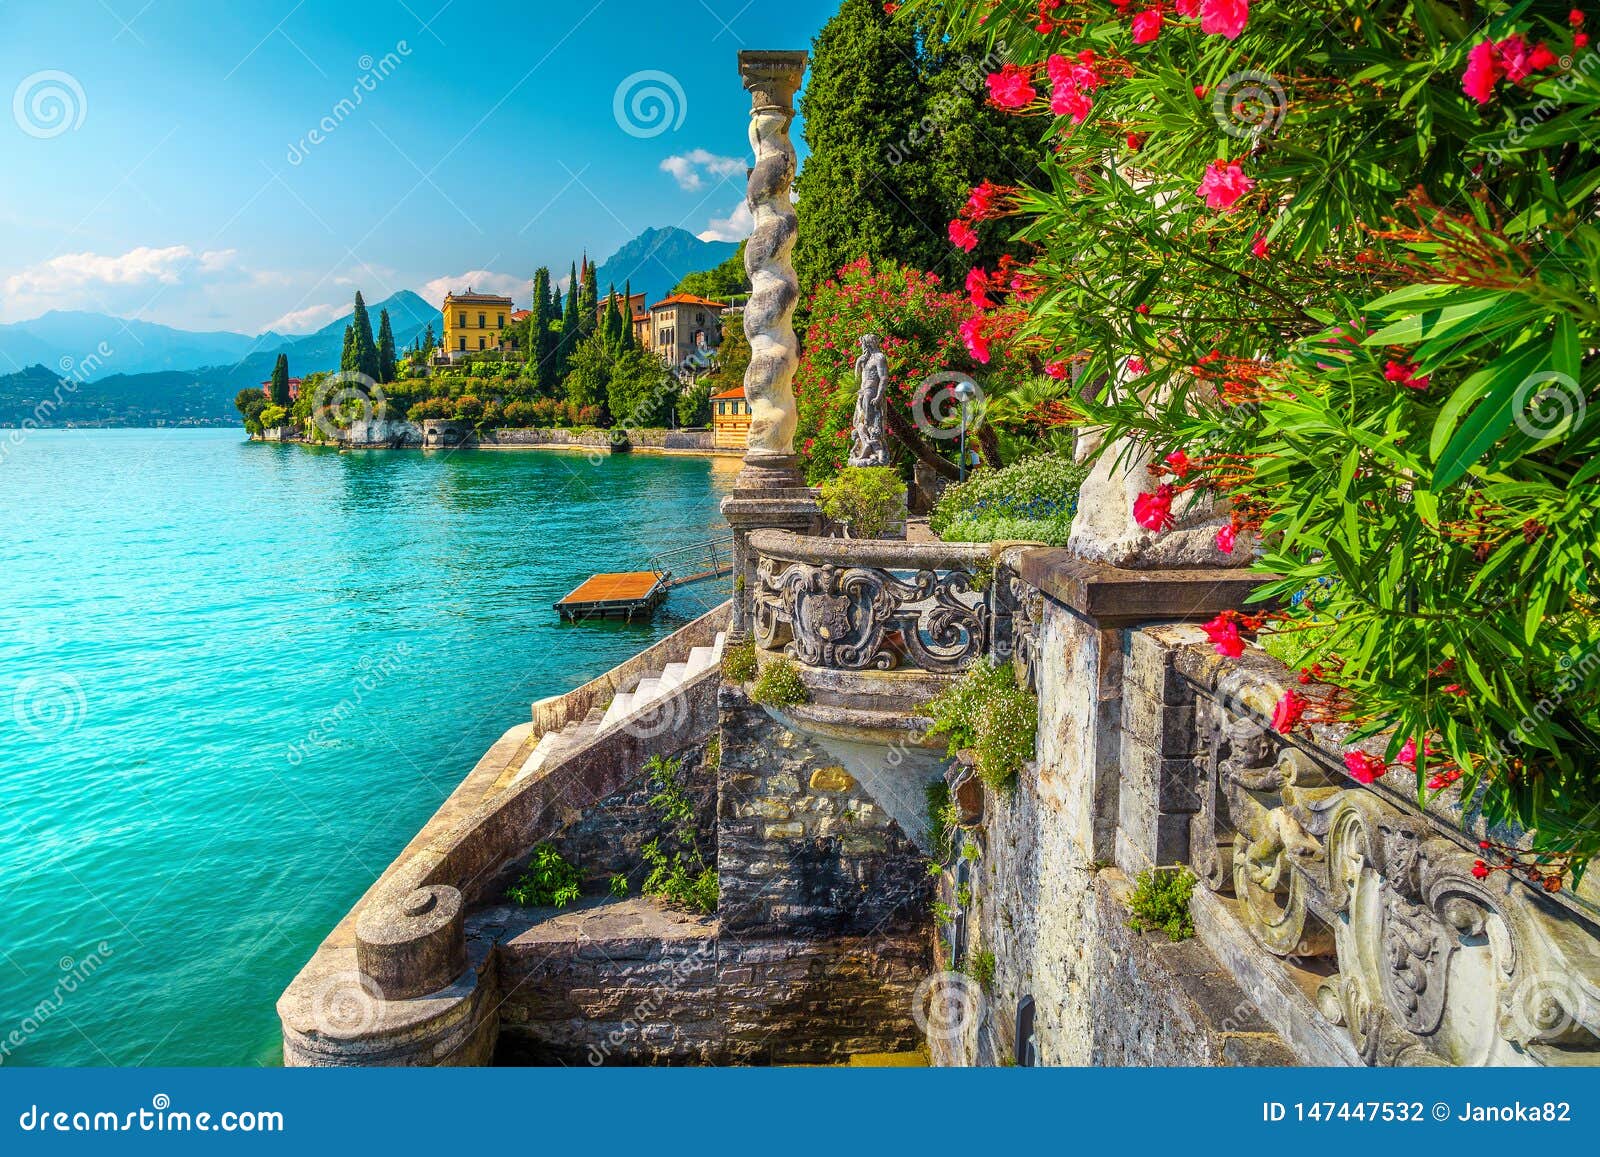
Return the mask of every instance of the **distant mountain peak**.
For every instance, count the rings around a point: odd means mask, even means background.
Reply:
[[[645,292],[648,303],[653,304],[669,294],[686,274],[712,268],[724,261],[738,249],[736,242],[708,242],[677,226],[647,228],[622,246],[596,269],[597,288],[603,294],[612,283],[619,292],[629,282],[634,292]]]

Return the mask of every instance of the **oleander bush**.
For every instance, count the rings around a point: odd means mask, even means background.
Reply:
[[[1600,849],[1600,638],[1593,607],[1600,539],[1597,525],[1600,349],[1600,160],[1592,127],[1600,110],[1600,65],[1582,9],[1542,0],[1394,0],[1311,9],[1290,0],[960,5],[944,0],[908,0],[902,18],[942,22],[945,32],[1004,40],[1010,62],[987,79],[992,102],[1038,120],[1047,179],[1032,189],[983,182],[949,229],[962,250],[998,230],[1035,246],[968,336],[1043,358],[1060,382],[1055,416],[1133,439],[1154,464],[1132,516],[1158,533],[1197,491],[1232,506],[1217,547],[1251,551],[1256,568],[1283,576],[1263,584],[1257,598],[1290,600],[1284,611],[1215,624],[1219,649],[1237,647],[1240,627],[1274,632],[1278,652],[1309,673],[1310,715],[1357,725],[1347,762],[1356,779],[1410,775],[1419,798],[1460,791],[1489,821],[1531,829],[1532,853],[1516,866],[1555,889]],[[1290,729],[1308,714],[1289,699],[1278,721]]]
[[[825,481],[819,487],[822,512],[829,519],[842,525],[849,536],[856,539],[875,539],[883,535],[890,527],[903,522],[906,517],[906,488],[894,467],[848,467]]]

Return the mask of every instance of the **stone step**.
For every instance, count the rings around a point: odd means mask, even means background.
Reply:
[[[661,690],[661,680],[659,675],[643,677],[632,693],[633,709],[637,710],[658,696]]]
[[[604,713],[603,726],[609,726],[625,717],[632,710],[633,694],[623,691],[615,696]]]
[[[686,678],[690,678],[716,664],[718,658],[715,648],[700,646],[692,649],[687,661]]]
[[[688,666],[687,662],[674,662],[666,665],[660,676],[662,690],[675,688],[683,682],[687,675]]]

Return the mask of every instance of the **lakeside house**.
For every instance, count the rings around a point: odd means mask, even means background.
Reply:
[[[751,416],[751,407],[746,399],[744,387],[741,385],[711,396],[714,437],[713,445],[717,449],[743,450],[746,446]]]
[[[303,379],[296,377],[291,377],[287,379],[289,395],[291,401],[298,399]],[[270,398],[271,380],[269,379],[260,383],[260,387]]]
[[[465,294],[448,293],[442,306],[443,322],[443,349],[450,360],[457,360],[469,353],[505,348],[505,330],[512,319],[514,305],[511,297],[476,293],[469,287]]]
[[[627,312],[632,326],[634,339],[641,347],[650,348],[651,313],[646,304],[647,298],[644,293],[630,294],[627,299]],[[612,307],[613,300],[620,300],[623,295],[619,293],[608,295],[600,301],[597,307],[597,319],[603,324],[606,314]]]
[[[728,307],[723,303],[690,294],[673,294],[649,307],[650,329],[649,348],[673,367],[709,363],[710,353],[720,345],[722,336],[721,315]]]

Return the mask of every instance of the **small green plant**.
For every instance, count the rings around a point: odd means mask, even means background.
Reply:
[[[923,712],[935,722],[929,734],[949,737],[948,754],[970,748],[975,752],[977,773],[986,785],[996,789],[1010,789],[1022,765],[1034,756],[1038,713],[1038,699],[1018,685],[1010,664],[979,663],[967,671],[962,680],[926,705]]]
[[[758,668],[755,641],[748,638],[735,643],[730,643],[725,646],[721,663],[723,677],[731,682],[739,684],[748,683],[758,675]]]
[[[648,802],[649,809],[668,827],[666,835],[650,841],[640,850],[649,871],[641,891],[677,906],[708,915],[715,912],[718,899],[718,881],[715,869],[707,865],[698,844],[694,803],[683,784],[681,760],[664,758],[657,754],[644,766],[653,793]]]
[[[809,692],[795,665],[788,660],[782,658],[770,661],[762,667],[750,694],[755,702],[778,709],[789,707],[806,702],[809,698]]]
[[[537,845],[534,849],[527,869],[522,876],[506,893],[507,898],[520,905],[535,907],[565,907],[580,897],[580,877],[577,869],[563,858],[552,843],[546,841]]]
[[[1078,490],[1088,470],[1061,454],[1036,454],[1001,469],[978,469],[966,482],[946,488],[930,516],[930,529],[946,541],[996,541],[1014,539],[1065,545],[1076,506]]]
[[[1174,942],[1190,938],[1195,932],[1189,905],[1197,879],[1186,867],[1149,869],[1139,874],[1126,902],[1131,915],[1129,927],[1142,931],[1161,930]]]
[[[993,951],[983,950],[973,954],[965,972],[987,992],[991,987],[996,973],[997,962]]]
[[[953,906],[946,904],[941,901],[934,901],[931,907],[931,913],[937,925],[948,925],[954,922],[959,916],[959,911]]]
[[[933,851],[934,858],[930,863],[930,875],[937,875],[954,854],[958,827],[959,812],[953,801],[949,787],[943,779],[930,781],[925,787],[928,828],[928,842]]]
[[[972,902],[973,895],[969,884],[962,884],[957,890],[955,899],[957,907],[961,909],[965,909],[969,908]]]
[[[904,520],[906,511],[906,489],[894,467],[849,467],[823,482],[819,489],[823,514],[844,526],[848,535],[856,539],[876,539],[891,526]]]
[[[704,763],[709,770],[714,772],[720,768],[721,755],[720,734],[715,734],[710,737],[704,749]]]
[[[627,875],[623,873],[617,873],[611,877],[608,886],[610,894],[615,898],[622,899],[628,896],[630,887]]]

